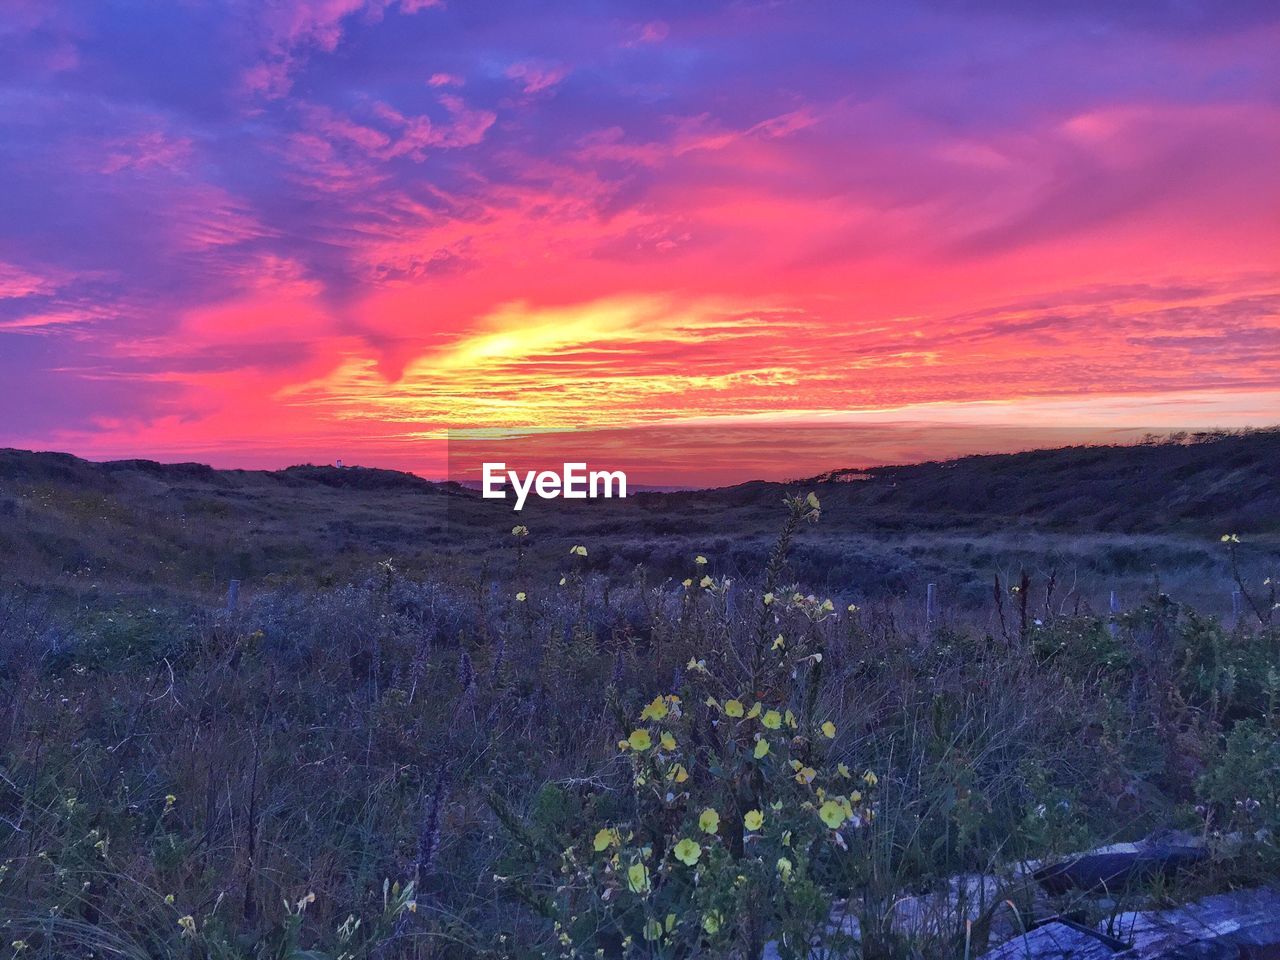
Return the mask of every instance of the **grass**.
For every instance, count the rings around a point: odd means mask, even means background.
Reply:
[[[1213,855],[1188,890],[1272,880],[1280,869],[1280,635],[1266,606],[1275,600],[1252,571],[1275,563],[1253,545],[1194,541],[1224,571],[1234,549],[1263,614],[1227,626],[1146,579],[1116,621],[1097,615],[1059,583],[1008,575],[931,625],[891,590],[826,603],[832,581],[822,575],[829,506],[797,498],[772,509],[776,533],[757,549],[664,543],[659,574],[633,565],[625,544],[573,534],[579,553],[526,518],[531,536],[492,533],[465,542],[466,563],[448,555],[414,568],[352,556],[349,578],[289,578],[251,590],[231,615],[169,577],[196,569],[169,545],[199,538],[209,558],[226,551],[211,507],[185,513],[187,532],[174,534],[171,517],[106,510],[88,494],[58,497],[55,483],[44,496],[50,555],[66,551],[51,518],[127,525],[132,537],[116,544],[133,567],[154,547],[173,566],[150,591],[51,590],[14,576],[0,601],[0,848],[0,925],[22,956],[321,957],[756,956],[770,938],[793,957],[815,936],[834,957],[968,957],[1000,930],[1003,899],[1032,907],[1019,864],[1174,827],[1206,837]],[[959,874],[988,877],[999,897],[925,925],[901,917],[900,898],[939,889]],[[834,907],[858,919],[861,945],[826,925]],[[1125,534],[1133,565],[1168,543]],[[839,534],[839,556],[865,541]]]
[[[865,479],[817,478],[820,509],[773,483],[570,506],[538,503],[519,516],[463,490],[385,471],[304,467],[270,474],[0,451],[0,943],[23,957],[756,957],[767,939],[793,957],[815,939],[830,956],[968,958],[1048,908],[1103,922],[1105,906],[1084,898],[1046,904],[1025,882],[1026,863],[1173,828],[1205,838],[1210,860],[1172,885],[1131,891],[1110,908],[1273,880],[1280,872],[1280,632],[1272,621],[1280,496],[1273,474],[1280,433],[1264,432],[1127,448],[1060,450],[868,471]],[[937,583],[943,605],[930,621],[922,609],[925,583]],[[227,579],[244,580],[239,609],[222,610]],[[969,904],[934,895],[951,888],[969,892]],[[1109,591],[1119,592],[1123,613],[1107,615]],[[1231,592],[1244,585],[1242,614],[1231,612]]]

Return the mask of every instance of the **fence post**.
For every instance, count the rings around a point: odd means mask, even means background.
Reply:
[[[926,603],[926,614],[927,626],[933,627],[937,617],[937,597],[936,584],[931,582],[927,584]]]
[[[229,584],[226,601],[226,611],[229,613],[234,612],[237,607],[240,584],[240,580],[236,579],[230,579]]]
[[[1119,626],[1115,619],[1121,609],[1117,593],[1113,588],[1110,592],[1109,604],[1109,608],[1111,615],[1111,621],[1109,625],[1110,636],[1114,637],[1118,634]]]

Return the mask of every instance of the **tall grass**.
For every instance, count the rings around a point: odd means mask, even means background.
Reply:
[[[1178,827],[1207,837],[1215,856],[1195,882],[1209,887],[1273,877],[1280,866],[1280,634],[1257,615],[1231,628],[1155,594],[1113,623],[1037,600],[1025,615],[1025,584],[999,582],[987,612],[932,627],[888,600],[848,610],[796,583],[790,556],[820,512],[815,502],[791,501],[778,542],[751,574],[725,578],[717,554],[689,555],[673,579],[600,577],[592,543],[549,566],[530,565],[523,550],[538,535],[512,532],[510,576],[408,578],[387,561],[351,585],[310,592],[260,591],[232,615],[193,608],[90,607],[58,614],[16,591],[0,602],[0,924],[22,956],[327,957],[754,956],[770,938],[798,957],[815,937],[832,956],[967,956],[1002,929],[996,906],[1006,898],[1033,910],[1020,865],[1098,844]],[[966,905],[946,900],[929,923],[902,911],[902,899],[953,886],[957,875],[982,877]],[[684,765],[688,784],[648,799],[652,771]],[[863,799],[822,815],[825,800],[849,798],[840,769],[859,781]],[[652,871],[643,892],[620,881],[629,856]],[[769,824],[788,819],[786,853],[781,834],[743,826],[757,805]],[[770,708],[795,717],[777,731],[752,726]],[[831,914],[857,919],[860,941],[827,925]],[[742,753],[762,735],[773,740],[767,763]],[[703,810],[716,809],[722,828],[696,831]],[[789,758],[816,771],[811,783],[797,782]],[[637,750],[630,736],[643,726],[654,745]],[[766,891],[775,911],[740,891]]]

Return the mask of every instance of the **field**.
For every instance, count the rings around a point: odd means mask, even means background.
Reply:
[[[691,493],[645,494],[620,503],[536,504],[518,515],[467,490],[385,471],[305,467],[267,474],[0,451],[0,908],[4,944],[23,957],[707,957],[807,956],[814,942],[831,957],[968,957],[1049,909],[1096,923],[1131,905],[1255,885],[1280,877],[1280,623],[1273,578],[1280,573],[1280,432],[1263,432],[1120,448],[1073,448]],[[1194,867],[1120,890],[1043,892],[1027,867],[1101,844],[1175,833],[1204,844]],[[957,876],[978,877],[979,903],[905,919],[896,903],[952,887]],[[860,937],[828,924],[833,913],[857,918]]]

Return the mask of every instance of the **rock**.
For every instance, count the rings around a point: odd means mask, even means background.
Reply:
[[[1164,910],[1122,913],[1103,927],[1112,935],[1133,944],[1133,955],[1141,960],[1266,960],[1280,957],[1280,889],[1262,888],[1210,897],[1192,904]]]
[[[983,960],[1106,960],[1117,955],[1117,944],[1109,938],[1087,929],[1065,921],[1054,921],[1038,927],[999,946],[983,955]]]
[[[1110,893],[1121,891],[1134,884],[1148,883],[1159,876],[1170,878],[1180,871],[1204,859],[1206,852],[1198,840],[1182,835],[1171,835],[1129,844],[1117,844],[1068,858],[1035,870],[1031,876],[1050,894],[1056,896],[1071,892]]]

